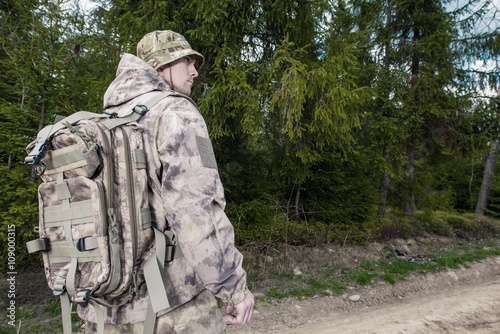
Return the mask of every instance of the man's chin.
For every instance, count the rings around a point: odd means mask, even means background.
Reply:
[[[191,92],[191,89],[188,90],[178,91],[182,94],[188,96],[190,96]]]

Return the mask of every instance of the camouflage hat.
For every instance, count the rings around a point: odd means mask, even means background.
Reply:
[[[137,56],[145,61],[156,70],[165,65],[187,56],[192,55],[194,56],[196,61],[195,66],[198,71],[201,68],[204,62],[204,57],[199,53],[191,48],[191,47],[184,37],[181,34],[168,30],[162,31],[154,31],[145,35],[137,45]]]

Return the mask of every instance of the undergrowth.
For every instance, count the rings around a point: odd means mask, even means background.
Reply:
[[[364,226],[345,228],[340,227],[332,228],[320,223],[308,224],[290,221],[276,230],[281,229],[282,234],[279,238],[270,229],[268,239],[274,242],[252,242],[243,247],[246,258],[245,262],[250,281],[255,291],[263,290],[264,300],[279,300],[290,297],[303,298],[318,296],[343,294],[351,286],[363,286],[378,281],[383,281],[394,284],[412,274],[425,274],[458,267],[493,256],[500,255],[500,247],[498,241],[500,222],[491,218],[469,214],[462,215],[443,212],[418,212],[412,215],[393,213],[387,218]],[[407,261],[396,255],[393,240],[409,240],[413,240],[414,246],[424,251],[425,258],[421,258],[416,261]],[[381,249],[372,250],[368,248],[373,244],[386,245]],[[309,239],[305,237],[311,227],[316,230]],[[432,243],[431,239],[448,241]],[[354,250],[357,255],[345,253]]]
[[[500,256],[500,222],[486,217],[469,214],[454,214],[443,212],[419,212],[410,215],[391,211],[387,218],[358,225],[329,224],[324,222],[292,221],[280,216],[271,222],[254,225],[251,230],[236,221],[235,228],[240,251],[244,254],[244,266],[247,271],[250,288],[255,294],[258,302],[279,302],[287,298],[303,299],[319,296],[336,296],[346,294],[350,287],[366,286],[376,282],[386,282],[393,285],[413,274],[423,275],[461,266],[493,256]],[[59,299],[52,299],[42,305],[30,303],[19,303],[16,313],[16,327],[7,325],[6,321],[0,324],[0,333],[18,333],[18,327],[22,326],[19,333],[62,333]],[[415,262],[405,256],[410,254],[402,245],[409,248],[420,257]],[[79,321],[74,314],[74,330],[78,329]]]

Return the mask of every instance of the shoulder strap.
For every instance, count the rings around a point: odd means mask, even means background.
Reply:
[[[175,94],[173,91],[161,91],[156,94],[148,100],[143,104],[139,104],[134,107],[132,112],[126,116],[120,117],[110,118],[104,121],[103,123],[106,128],[110,130],[116,127],[132,122],[136,122],[145,114],[155,105],[160,101],[168,96]]]
[[[60,120],[56,123],[51,126],[46,127],[39,132],[38,138],[44,137],[47,138],[51,137],[54,133],[63,128],[67,127],[67,124],[73,125],[79,121],[87,119],[98,118],[104,118],[109,117],[108,115],[100,114],[95,113],[86,111],[79,111],[71,115]]]

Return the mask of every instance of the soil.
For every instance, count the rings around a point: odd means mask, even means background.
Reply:
[[[468,267],[429,275],[414,275],[394,285],[380,282],[363,288],[352,288],[348,293],[341,296],[320,297],[302,300],[288,299],[279,303],[257,303],[251,323],[243,326],[228,328],[228,334],[263,333],[289,334],[308,333],[322,334],[331,333],[353,334],[358,333],[383,334],[408,333],[472,333],[477,334],[500,333],[500,257],[492,257],[477,263],[472,263]],[[355,299],[359,295],[359,300],[353,301],[348,298]]]

